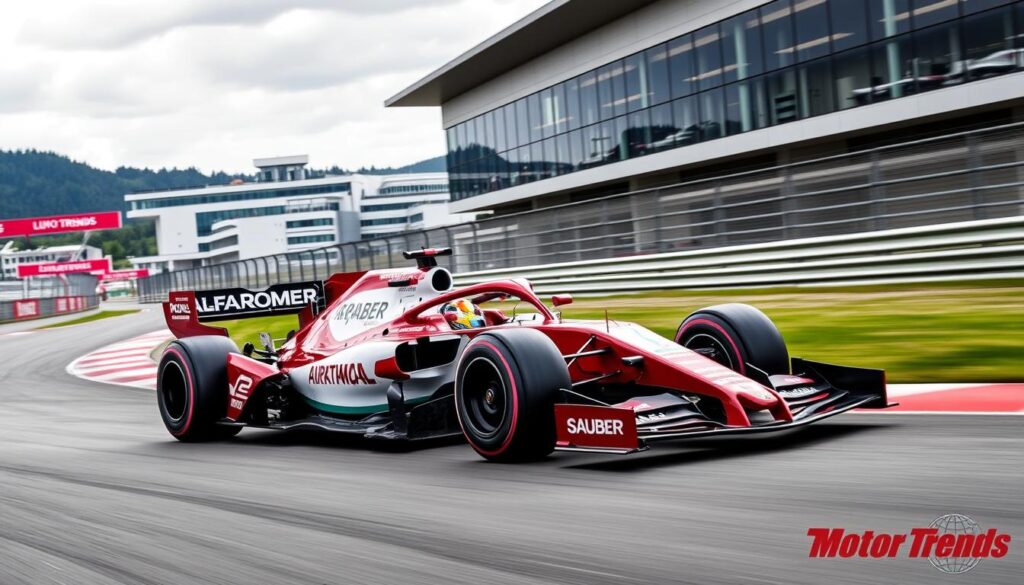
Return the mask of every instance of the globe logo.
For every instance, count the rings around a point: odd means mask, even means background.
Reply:
[[[959,535],[964,534],[977,535],[981,533],[980,527],[974,520],[967,516],[959,514],[947,514],[934,520],[929,526],[938,530],[940,535],[945,534]],[[933,554],[929,558],[930,563],[941,572],[952,574],[964,573],[976,567],[981,559],[977,557],[958,557],[954,556],[938,557]]]

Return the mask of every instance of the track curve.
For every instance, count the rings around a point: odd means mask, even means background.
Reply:
[[[390,451],[331,436],[247,430],[224,444],[190,445],[174,442],[162,427],[151,391],[87,382],[64,373],[67,363],[90,350],[161,327],[158,311],[59,329],[0,338],[0,583],[410,583],[851,583],[931,583],[945,579],[923,559],[808,559],[808,527],[822,526],[901,533],[948,513],[961,513],[1015,536],[1007,559],[983,561],[963,582],[1017,583],[1024,564],[1024,449],[1024,416],[847,415],[788,435],[661,445],[645,454],[622,458],[561,453],[540,464],[511,466],[484,463],[465,444],[444,445],[408,452]]]

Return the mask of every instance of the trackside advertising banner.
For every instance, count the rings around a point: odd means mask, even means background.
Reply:
[[[101,275],[101,281],[117,281],[149,277],[150,273],[148,269],[133,269],[131,270],[119,270],[106,273]]]
[[[47,276],[86,272],[98,272],[104,274],[113,271],[109,257],[100,259],[53,263],[27,264],[18,264],[17,269],[17,278],[24,278],[32,276]]]
[[[14,318],[19,320],[24,319],[29,319],[39,317],[41,313],[39,300],[33,299],[23,300],[14,302],[13,312]]]
[[[0,238],[44,235],[71,232],[116,229],[122,228],[121,212],[117,211],[107,212],[89,213],[31,218],[6,219],[0,219]]]
[[[255,291],[239,288],[199,291],[194,292],[199,319],[211,320],[286,314],[295,314],[301,311],[311,303],[316,303],[318,308],[323,308],[324,297],[323,284],[321,280],[273,285],[263,291]]]

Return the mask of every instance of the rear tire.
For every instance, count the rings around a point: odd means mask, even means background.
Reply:
[[[790,362],[786,344],[777,328],[765,314],[750,305],[735,303],[730,303],[703,308],[687,317],[677,330],[675,341],[685,347],[692,349],[741,374],[750,377],[748,363],[770,375],[789,374]]]
[[[157,399],[160,413],[166,428],[177,439],[184,442],[196,442],[226,439],[240,432],[240,427],[224,426],[217,424],[226,415],[228,395],[227,374],[227,356],[232,353],[239,353],[236,345],[229,338],[218,336],[198,336],[175,340],[165,350],[158,369],[157,384]]]
[[[524,328],[496,331],[482,334],[470,341],[461,358],[456,372],[455,401],[459,423],[468,442],[479,454],[488,460],[506,462],[537,460],[551,454],[555,445],[554,406],[560,389],[571,389],[571,381],[563,357],[555,345],[545,334],[533,329]]]

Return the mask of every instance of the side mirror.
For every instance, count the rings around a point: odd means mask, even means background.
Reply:
[[[552,303],[555,307],[571,304],[573,301],[573,297],[569,294],[562,294],[560,295],[553,295],[551,299]]]

